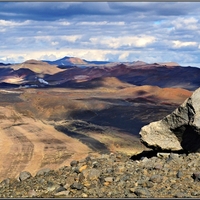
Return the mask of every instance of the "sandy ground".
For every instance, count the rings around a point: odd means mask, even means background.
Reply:
[[[46,124],[39,120],[34,120],[30,118],[22,117],[18,114],[18,119],[13,122],[12,120],[8,119],[1,120],[0,125],[1,126],[0,131],[1,136],[0,145],[0,181],[8,177],[17,177],[21,171],[29,171],[33,175],[40,169],[45,168],[56,169],[62,166],[67,165],[74,159],[82,159],[92,152],[88,147],[80,142],[76,139],[69,137],[62,133],[55,130],[53,126]],[[8,108],[1,108],[1,111],[7,112],[7,118],[9,118],[9,112],[11,115],[11,110]]]
[[[54,117],[60,120],[67,117],[70,112],[76,110],[85,109],[90,110],[94,109],[98,110],[105,109],[108,103],[100,103],[96,101],[92,102],[86,100],[92,98],[100,98],[121,99],[141,97],[146,98],[151,98],[159,102],[164,102],[180,104],[193,93],[182,89],[162,89],[158,87],[148,86],[137,87],[122,83],[114,79],[107,79],[104,87],[87,90],[76,89],[78,90],[61,88],[47,89],[27,89],[16,91],[16,93],[22,101],[20,102],[15,101],[9,97],[5,100],[0,99],[0,161],[0,181],[10,177],[17,177],[21,171],[29,171],[33,176],[40,169],[44,168],[57,169],[62,166],[67,165],[73,160],[80,160],[89,155],[97,156],[100,155],[75,138],[70,137],[56,130],[53,125],[55,121],[51,124],[50,119]],[[137,141],[139,140],[128,134],[112,127],[103,134],[95,133],[93,130],[83,133],[105,144],[111,152],[120,151],[125,152],[131,155],[141,151],[145,148]],[[6,93],[3,90],[1,93],[3,99]],[[11,93],[15,91],[8,91]]]

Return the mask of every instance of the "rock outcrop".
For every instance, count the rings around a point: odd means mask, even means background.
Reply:
[[[174,111],[159,121],[153,122],[143,127],[139,133],[141,137],[141,142],[145,144],[145,145],[154,149],[171,150],[171,151],[184,150],[188,152],[200,152],[200,88],[196,89],[191,97],[187,98],[182,105],[181,105]]]

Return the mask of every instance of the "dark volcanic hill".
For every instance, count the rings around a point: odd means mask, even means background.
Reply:
[[[103,77],[115,77],[124,82],[130,83],[137,86],[144,85],[149,85],[158,86],[164,88],[164,87],[177,88],[183,88],[192,91],[196,90],[200,85],[200,69],[195,67],[168,66],[164,65],[155,64],[151,64],[139,65],[128,66],[124,64],[120,64],[112,67],[99,66],[99,67],[74,68],[71,68],[61,72],[51,75],[45,76],[45,79],[50,82],[59,81],[62,86],[66,86],[73,83],[77,85],[83,85],[79,82],[84,82],[89,81],[96,78]]]
[[[88,81],[98,78],[111,77],[115,77],[124,82],[139,86],[144,85],[148,85],[157,86],[163,88],[167,87],[170,88],[181,88],[193,91],[200,86],[200,69],[196,67],[184,67],[180,66],[176,63],[171,62],[169,63],[157,63],[149,64],[141,61],[122,63],[116,63],[96,62],[83,60],[79,58],[73,57],[65,57],[61,59],[54,61],[48,61],[44,62],[35,60],[30,60],[20,64],[10,65],[5,67],[1,66],[0,71],[0,82],[3,82],[17,84],[19,85],[23,83],[26,84],[38,84],[34,81],[38,78],[36,77],[44,79],[44,81],[48,82],[48,86],[59,87],[70,87],[75,85],[76,88],[87,88],[88,85],[92,85]],[[86,67],[79,67],[84,65]],[[37,85],[39,87],[42,85]],[[98,87],[98,84],[95,86]],[[42,87],[44,87],[43,83]]]

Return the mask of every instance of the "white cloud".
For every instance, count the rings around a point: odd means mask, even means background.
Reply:
[[[193,17],[186,18],[180,17],[182,18],[179,18],[175,20],[172,21],[172,25],[174,25],[175,29],[184,29],[197,30],[198,28],[198,19],[197,19]]]
[[[71,25],[71,23],[67,21],[59,20],[57,23],[58,25],[67,26]]]
[[[196,46],[199,44],[196,42],[182,42],[178,40],[174,41],[172,41],[173,43],[173,47],[177,48],[186,47],[192,46]]]
[[[167,61],[196,63],[200,60],[198,53],[200,46],[199,38],[200,34],[200,28],[199,21],[200,17],[199,10],[199,3],[172,3],[130,2],[95,2],[89,3],[77,2],[70,2],[28,3],[11,3],[8,10],[0,5],[0,9],[2,8],[1,16],[5,16],[5,18],[1,17],[0,22],[0,60],[11,61],[16,59],[16,62],[23,60],[22,55],[25,60],[30,59],[38,59],[55,60],[63,57],[67,55],[83,58],[87,60],[100,60],[125,61],[142,60],[146,62],[167,62]]]
[[[125,25],[125,22],[124,21],[114,22],[103,21],[97,22],[93,22],[95,21],[91,22],[83,21],[85,22],[80,22],[76,24],[79,25],[93,26],[108,25],[112,25],[121,26]]]
[[[62,36],[58,37],[60,38],[67,41],[72,42],[76,42],[77,40],[82,38],[82,35],[72,35],[68,36]]]
[[[107,24],[107,21],[95,22],[90,22],[84,21],[86,22],[80,22],[76,24],[79,25],[84,25],[88,26],[93,25],[103,25]]]
[[[53,46],[55,46],[59,44],[60,43],[56,41],[52,41],[51,44]]]
[[[2,32],[6,32],[7,29],[5,28],[1,28],[0,31],[0,32],[4,33]]]
[[[116,49],[123,46],[136,47],[145,47],[150,44],[151,44],[156,41],[155,37],[151,36],[148,36],[144,35],[142,36],[131,36],[113,37],[104,37],[106,36],[98,37],[91,37],[89,40],[93,43],[98,44],[102,44],[107,46],[108,47]]]
[[[31,49],[27,50],[24,54],[23,48],[15,53],[11,51],[5,51],[3,56],[0,57],[0,62],[9,63],[18,62],[20,63],[30,59],[43,60],[52,60],[50,61],[56,60],[62,58],[66,56],[78,57],[82,59],[85,59],[89,61],[95,60],[99,61],[103,61],[126,62],[130,62],[140,60],[148,63],[161,62],[176,62],[184,66],[191,66],[193,62],[197,64],[192,66],[199,66],[198,61],[198,56],[193,56],[188,52],[178,52],[178,55],[176,52],[160,51],[159,50],[155,51],[146,51],[142,50],[132,51],[110,50],[90,49],[76,49],[66,48],[61,51],[51,50],[40,50],[32,52]]]
[[[127,60],[129,59],[127,59],[130,54],[129,52],[125,52],[123,53],[119,56],[119,60],[129,61]]]
[[[108,61],[111,56],[111,55],[115,55],[117,59],[121,55],[122,55],[120,59],[125,59],[129,54],[129,52],[116,50],[110,50],[90,49],[76,49],[66,48],[61,51],[51,50],[43,50],[33,51],[32,53],[31,49],[26,51],[26,53],[22,50],[15,52],[17,53],[12,53],[9,51],[4,51],[5,55],[4,57],[0,57],[0,61],[1,60],[5,62],[9,61],[16,62],[23,62],[27,60],[33,59],[40,60],[56,60],[62,58],[66,56],[78,57],[82,59],[85,59],[89,61],[95,61],[93,60],[100,61]]]
[[[4,20],[0,20],[0,27],[6,26],[4,27],[8,26],[6,27],[15,26],[21,26],[30,24],[30,20],[27,20],[23,22],[10,21]]]

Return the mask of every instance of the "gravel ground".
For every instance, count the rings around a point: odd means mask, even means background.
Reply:
[[[7,178],[0,183],[0,198],[14,198],[18,197],[25,198],[31,197],[50,198],[69,198],[73,197],[80,198],[88,197],[99,198],[200,198],[200,153],[181,154],[175,153],[164,153],[160,152],[150,158],[144,157],[138,158],[138,160],[134,160],[124,154],[119,153],[103,154],[99,157],[91,157],[89,156],[82,160],[77,161],[75,160],[70,163],[70,166],[64,166],[58,170],[42,169],[33,177],[30,173],[25,171],[20,173],[18,179],[11,179]]]

